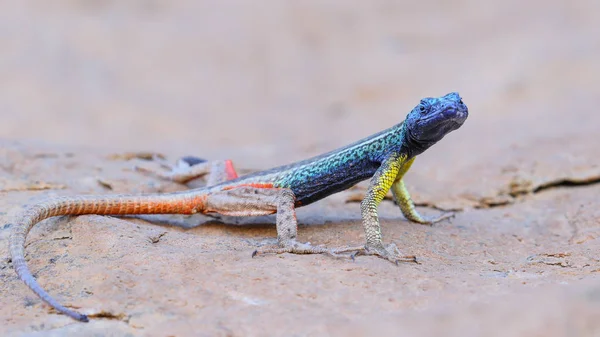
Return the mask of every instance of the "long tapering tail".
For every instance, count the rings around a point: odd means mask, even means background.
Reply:
[[[50,296],[37,282],[28,268],[24,256],[24,248],[27,235],[32,227],[37,223],[50,217],[64,215],[79,215],[88,214],[111,215],[156,214],[191,214],[203,211],[204,201],[205,196],[197,190],[170,194],[137,196],[129,195],[59,197],[31,206],[20,214],[13,225],[10,240],[10,251],[14,268],[20,279],[40,298],[58,311],[79,321],[88,322],[88,317],[83,314],[67,309]]]

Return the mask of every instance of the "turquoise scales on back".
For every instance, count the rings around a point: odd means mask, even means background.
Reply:
[[[287,172],[274,180],[274,186],[293,189],[299,205],[307,205],[324,197],[344,190],[372,176],[379,166],[383,158],[392,151],[398,151],[402,145],[403,133],[403,122],[390,128],[339,149],[294,164],[276,168],[268,171]]]

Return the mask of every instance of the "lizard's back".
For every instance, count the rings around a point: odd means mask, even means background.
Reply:
[[[232,188],[242,185],[248,185],[291,189],[295,193],[297,206],[306,205],[330,195],[346,189],[372,176],[381,164],[381,159],[386,152],[401,145],[402,139],[402,123],[349,145],[309,159],[244,176],[215,186],[214,189]]]

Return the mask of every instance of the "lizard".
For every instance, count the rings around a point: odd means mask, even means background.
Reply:
[[[19,278],[41,299],[59,312],[79,321],[88,322],[88,316],[65,307],[47,293],[37,282],[28,268],[24,255],[27,234],[36,223],[53,216],[90,214],[109,215],[160,214],[217,214],[233,216],[254,216],[275,214],[278,246],[263,246],[255,250],[252,255],[289,253],[302,254],[325,254],[338,257],[350,252],[353,260],[356,255],[374,255],[393,262],[416,262],[416,257],[402,255],[394,243],[384,245],[377,210],[379,204],[390,190],[403,215],[410,221],[422,224],[430,224],[442,220],[444,216],[431,220],[426,219],[418,213],[403,180],[404,175],[411,167],[417,156],[463,124],[468,116],[468,109],[457,92],[453,92],[443,96],[423,98],[407,115],[404,121],[378,133],[336,150],[302,161],[238,177],[231,161],[204,162],[188,158],[188,168],[156,175],[176,181],[183,182],[209,173],[206,186],[177,192],[140,195],[73,196],[52,198],[26,208],[14,218],[9,243],[13,266]],[[371,178],[370,183],[360,207],[366,242],[363,246],[332,248],[315,246],[297,241],[297,222],[295,209],[351,187],[359,182]]]

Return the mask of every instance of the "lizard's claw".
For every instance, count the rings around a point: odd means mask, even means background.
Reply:
[[[400,251],[395,244],[391,243],[386,246],[382,245],[367,245],[352,255],[352,258],[359,255],[373,255],[387,260],[397,265],[401,262],[408,262],[419,263],[415,255],[403,255]]]
[[[337,258],[347,258],[347,256],[341,254],[335,249],[331,249],[324,247],[319,247],[313,246],[307,243],[302,243],[294,241],[288,241],[285,245],[277,247],[262,247],[256,250],[252,254],[252,258],[258,255],[267,254],[281,254],[285,253],[300,254],[323,254],[331,256]]]
[[[198,174],[192,173],[192,166],[198,165],[206,162],[206,160],[199,158],[189,156],[179,159],[175,165],[171,165],[162,160],[158,161],[162,170],[146,168],[137,165],[133,167],[133,170],[142,174],[152,177],[183,184],[187,183],[189,181],[208,173],[208,170],[201,170]]]
[[[455,212],[446,212],[436,218],[430,219],[423,219],[420,221],[415,221],[420,224],[429,226],[433,226],[433,224],[440,222],[444,220],[454,218],[455,216]]]
[[[323,247],[315,247],[309,244],[292,241],[280,247],[266,247],[257,249],[252,253],[252,257],[263,254],[281,254],[285,253],[300,254],[324,254],[338,258],[349,258],[355,261],[355,256],[364,255],[374,255],[394,263],[397,265],[401,262],[408,262],[419,263],[415,255],[403,255],[394,243],[384,246],[383,244],[377,245],[373,245],[350,247],[337,248],[331,249]],[[341,253],[347,253],[352,252],[349,256]]]
[[[154,178],[158,178],[164,180],[173,180],[173,179],[174,173],[173,175],[174,170],[168,171],[161,171],[153,169],[151,169],[139,166],[135,166],[134,165],[133,170],[137,172]],[[162,164],[160,165],[164,168],[165,168]]]

